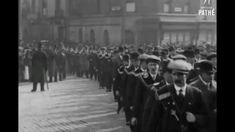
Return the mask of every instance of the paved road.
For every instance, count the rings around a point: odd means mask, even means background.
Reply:
[[[112,92],[106,93],[104,89],[98,89],[98,84],[95,80],[71,78],[64,81],[55,83],[49,83],[50,90],[43,92],[38,91],[34,93],[29,92],[32,87],[32,83],[25,83],[19,85],[19,132],[130,132],[129,128],[125,124],[124,112],[122,112],[117,116],[116,111],[117,103],[113,101],[113,97]],[[38,89],[39,91],[39,84]]]

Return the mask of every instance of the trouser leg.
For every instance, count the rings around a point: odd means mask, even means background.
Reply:
[[[32,92],[35,92],[37,88],[37,82],[33,82],[33,87]]]
[[[41,81],[40,84],[41,87],[41,91],[44,91],[44,81]]]

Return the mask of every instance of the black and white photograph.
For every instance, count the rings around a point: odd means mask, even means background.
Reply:
[[[18,8],[18,90],[18,132],[217,132],[217,0],[18,0]]]

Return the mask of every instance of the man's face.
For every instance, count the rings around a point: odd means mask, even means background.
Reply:
[[[134,67],[138,67],[139,65],[139,60],[131,60],[131,64],[132,63]]]
[[[129,61],[123,61],[124,66],[128,66],[129,65]]]
[[[190,58],[188,57],[187,59],[188,63],[192,64],[193,65],[194,64],[196,59],[195,60],[195,56],[194,58]]]
[[[148,68],[147,67],[147,63],[144,61],[140,63],[141,67],[144,69]]]
[[[211,59],[211,61],[213,65],[213,66],[217,67],[217,58],[215,57]]]
[[[156,74],[158,72],[159,68],[159,64],[158,64],[154,62],[149,62],[148,64],[148,68],[151,74]]]
[[[181,72],[173,71],[172,73],[172,77],[174,84],[180,87],[182,87],[186,85],[187,74]]]
[[[171,74],[169,71],[167,71],[163,73],[163,77],[166,82],[171,84],[173,81]]]
[[[202,72],[201,75],[202,79],[207,82],[211,82],[214,77],[214,74],[212,73]]]

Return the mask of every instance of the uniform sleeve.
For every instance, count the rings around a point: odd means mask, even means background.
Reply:
[[[209,113],[209,109],[206,104],[205,100],[204,100],[201,92],[200,91],[197,95],[196,100],[197,98],[198,102],[197,106],[198,110],[196,114],[195,113],[196,121],[196,126],[199,128],[203,128],[207,126],[208,125]]]
[[[141,111],[139,111],[140,109],[140,105],[142,92],[141,91],[142,84],[140,80],[139,81],[139,77],[136,83],[136,87],[135,90],[136,88],[133,100],[133,107],[134,105],[133,110],[133,117],[138,117],[138,113]]]

